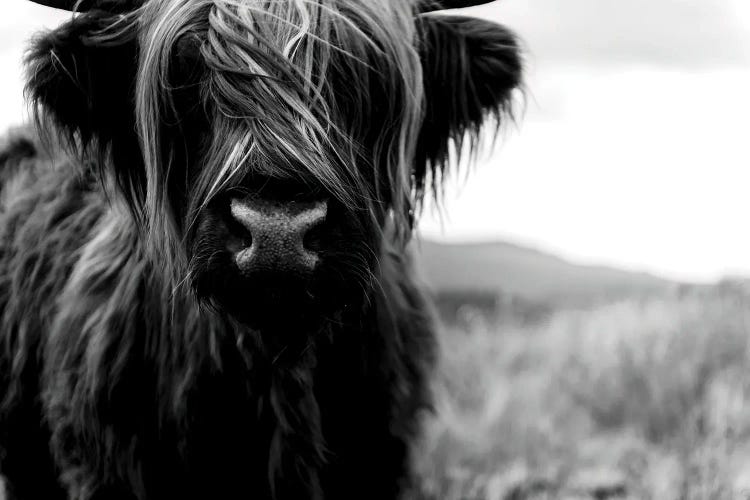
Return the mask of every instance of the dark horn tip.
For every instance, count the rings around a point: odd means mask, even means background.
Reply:
[[[29,0],[33,3],[56,9],[79,12],[84,12],[91,9],[93,1],[89,0],[84,0],[80,1],[76,0]]]
[[[424,0],[418,4],[418,12],[423,13],[435,11],[462,8],[466,8],[490,3],[495,0]]]

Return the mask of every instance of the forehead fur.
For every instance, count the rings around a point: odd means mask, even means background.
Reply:
[[[378,178],[386,178],[391,201],[403,201],[408,193],[408,174],[421,117],[422,95],[421,65],[415,47],[414,17],[410,3],[402,0],[168,0],[148,3],[141,12],[142,33],[137,99],[138,125],[149,176],[147,205],[158,214],[168,173],[173,166],[163,154],[173,146],[161,127],[175,110],[171,98],[174,87],[184,83],[170,81],[174,66],[180,61],[180,48],[195,46],[193,56],[201,68],[200,89],[201,103],[210,120],[210,148],[205,163],[211,171],[199,181],[192,198],[207,201],[251,168],[270,168],[275,175],[299,176],[316,182],[347,206],[369,208],[364,201],[382,197],[375,191],[382,182],[369,182],[355,166],[368,162]]]

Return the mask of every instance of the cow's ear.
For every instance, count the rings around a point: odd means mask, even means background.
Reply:
[[[38,36],[33,42],[26,56],[27,74],[26,93],[38,120],[47,128],[50,124],[73,148],[83,150],[90,147],[108,148],[114,140],[130,135],[134,138],[134,89],[137,70],[137,44],[134,30],[123,26],[117,28],[118,20],[109,14],[99,12],[79,15],[56,29]]]
[[[481,126],[490,118],[494,118],[495,134],[501,122],[510,114],[514,91],[521,85],[523,64],[518,40],[512,32],[494,22],[470,17],[440,15],[436,16],[421,16],[418,22],[420,37],[420,48],[425,89],[425,120],[420,134],[415,172],[418,193],[424,192],[425,187],[438,191],[450,160],[456,161],[460,158],[449,158],[449,152],[454,151],[458,155],[475,150],[478,146]]]
[[[76,16],[52,31],[41,34],[34,39],[26,56],[27,77],[26,94],[42,132],[52,133],[74,153],[83,157],[96,156],[98,161],[90,162],[100,169],[99,174],[104,175],[105,157],[110,155],[130,164],[130,172],[119,171],[115,165],[116,179],[128,193],[139,189],[138,170],[133,169],[133,162],[139,162],[140,158],[134,113],[134,92],[137,70],[137,49],[136,28],[126,15],[116,15],[99,10]]]

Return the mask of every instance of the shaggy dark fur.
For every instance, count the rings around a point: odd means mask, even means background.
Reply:
[[[500,121],[519,82],[521,67],[515,38],[499,25],[459,16],[417,16],[405,0],[273,0],[152,0],[146,3],[108,0],[91,3],[97,8],[36,39],[28,53],[28,92],[37,112],[38,128],[12,131],[0,144],[0,473],[6,477],[11,498],[20,500],[221,499],[396,499],[412,486],[409,445],[418,437],[420,414],[429,407],[428,375],[435,355],[431,309],[414,276],[406,248],[425,190],[439,193],[450,157],[476,150],[481,125],[489,115]],[[233,263],[226,243],[238,230],[227,217],[229,199],[240,196],[264,197],[287,204],[309,199],[327,199],[328,215],[314,245],[321,260],[307,280],[280,275],[247,277]]]

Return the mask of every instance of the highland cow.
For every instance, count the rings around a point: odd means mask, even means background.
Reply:
[[[409,457],[423,411],[430,406],[428,378],[435,354],[431,307],[415,278],[406,248],[426,194],[438,195],[458,156],[475,153],[484,121],[498,124],[507,116],[522,66],[515,36],[498,24],[459,15],[431,15],[431,11],[483,3],[487,0],[35,0],[48,6],[80,11],[60,27],[35,38],[27,54],[27,92],[37,127],[12,132],[0,145],[0,463],[11,497],[22,500],[219,499],[395,499],[414,486]]]

